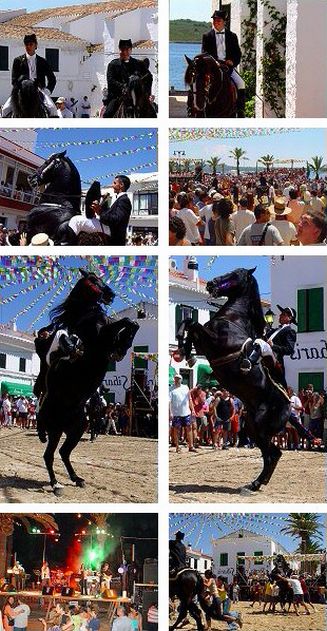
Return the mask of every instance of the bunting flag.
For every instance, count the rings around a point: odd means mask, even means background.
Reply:
[[[104,159],[123,156],[125,155],[128,156],[144,151],[149,151],[158,149],[156,145],[148,145],[150,146],[139,147],[132,149],[123,151],[119,151],[107,154],[96,156],[92,156],[78,159],[74,159],[74,163],[87,162]]]
[[[244,129],[240,128],[179,128],[181,129],[174,128],[169,130],[169,137],[170,141],[185,141],[205,139],[226,139],[249,138],[255,136],[267,136],[275,134],[281,134],[298,132],[302,129],[294,128],[248,128]]]
[[[49,143],[36,143],[36,148],[43,149],[50,148],[48,149],[66,148],[72,146],[90,146],[107,144],[111,144],[129,141],[136,141],[148,138],[157,138],[157,129],[149,129],[151,130],[138,134],[133,134],[118,136],[111,138],[106,138],[90,140],[66,141],[61,141]],[[14,132],[21,134],[21,129],[9,128],[8,129],[2,128],[1,131],[1,135],[7,132],[11,134]],[[62,128],[54,128],[50,131],[62,131]],[[33,131],[39,132],[41,130],[37,128],[30,129]]]
[[[139,172],[143,169],[145,169],[151,167],[155,167],[157,170],[157,161],[153,161],[147,163],[132,167],[130,167],[127,169],[120,169],[120,173],[122,174],[126,173],[129,174],[133,172]],[[98,181],[99,180],[104,180],[110,177],[112,178],[116,175],[116,171],[114,172],[108,173],[104,175],[101,175],[97,176]],[[87,180],[83,180],[84,185],[85,184],[90,184],[94,181],[94,177],[93,179]]]

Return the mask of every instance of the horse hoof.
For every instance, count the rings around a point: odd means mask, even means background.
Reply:
[[[52,489],[56,497],[60,497],[63,495],[64,491],[64,486],[58,483],[57,483],[53,485],[52,484]]]
[[[47,437],[46,432],[40,431],[38,433],[38,437],[40,441],[40,442],[44,444],[47,443]]]
[[[241,495],[248,496],[250,496],[254,494],[258,489],[255,489],[251,484],[249,485],[245,485],[244,487],[240,487],[239,491]]]
[[[85,486],[85,480],[81,478],[78,478],[74,480],[76,486],[80,488],[84,488]]]

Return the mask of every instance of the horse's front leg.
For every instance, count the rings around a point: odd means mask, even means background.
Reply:
[[[70,456],[72,452],[75,448],[81,439],[86,428],[87,424],[86,417],[82,423],[76,427],[76,425],[71,429],[59,451],[60,455],[69,475],[70,479],[79,487],[83,488],[85,485],[85,480],[77,475],[70,461]]]
[[[50,483],[55,495],[60,496],[62,493],[62,486],[58,482],[55,475],[53,466],[54,462],[54,455],[59,443],[62,433],[61,431],[54,432],[50,431],[48,434],[48,444],[43,456],[50,480]]]
[[[174,624],[169,628],[171,630],[169,631],[174,631],[181,622],[186,618],[187,614],[187,608],[186,604],[181,602],[180,605],[178,616]]]

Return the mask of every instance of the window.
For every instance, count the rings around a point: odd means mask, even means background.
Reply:
[[[220,566],[224,566],[224,567],[228,566],[228,553],[221,553],[220,556]]]
[[[19,372],[26,372],[26,359],[24,358],[20,358],[19,361]]]
[[[154,192],[144,191],[144,192],[133,195],[133,210],[135,214],[140,215],[158,215],[158,193]]]
[[[105,393],[105,395],[104,396],[108,404],[111,403],[115,403],[115,393],[113,392],[108,392],[110,393]]]
[[[134,363],[134,368],[136,369],[140,369],[147,370],[148,368],[148,360],[136,357],[135,356]],[[133,350],[137,353],[137,352],[148,353],[149,351],[149,347],[147,346],[135,346]]]
[[[255,557],[262,557],[263,555],[263,551],[255,551],[254,554]],[[263,560],[262,560],[259,559],[254,561],[254,565],[263,565]]]
[[[2,353],[0,353],[0,368],[1,368],[5,369],[6,367],[6,354]]]
[[[241,552],[237,552],[237,563],[240,567],[240,565],[245,566],[245,559],[239,557],[243,557],[245,556],[245,552],[243,551]]]
[[[176,305],[175,316],[175,336],[176,336],[181,323],[187,318],[191,318],[193,323],[198,323],[198,310],[192,307],[184,305]]]
[[[298,386],[299,390],[306,387],[309,384],[313,384],[314,390],[319,392],[323,390],[325,386],[324,381],[324,373],[322,372],[311,373],[299,373],[298,378]]]
[[[14,175],[15,171],[14,167],[8,166],[7,169],[7,171],[5,179],[5,184],[13,184]]]
[[[109,362],[107,366],[107,371],[110,372],[115,372],[116,370],[116,361],[113,360],[109,361]]]
[[[9,47],[7,46],[0,46],[0,71],[8,71],[9,69]]]
[[[28,181],[28,177],[30,174],[24,171],[19,170],[17,175],[16,184],[16,190],[24,190],[22,191],[28,190],[30,193],[30,187]]]
[[[196,559],[194,559],[194,569],[197,570],[198,568],[198,560]]]
[[[53,72],[58,72],[59,70],[59,49],[50,48],[46,48],[45,51],[45,57],[50,67]]]
[[[324,331],[324,289],[321,287],[315,288],[298,290],[297,295],[298,319],[298,333],[307,332]]]
[[[208,561],[206,560],[204,560],[204,568],[205,570],[208,569]]]

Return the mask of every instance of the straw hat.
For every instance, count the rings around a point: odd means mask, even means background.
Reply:
[[[30,245],[35,246],[53,246],[55,242],[51,239],[49,237],[46,233],[38,233],[32,237]]]

